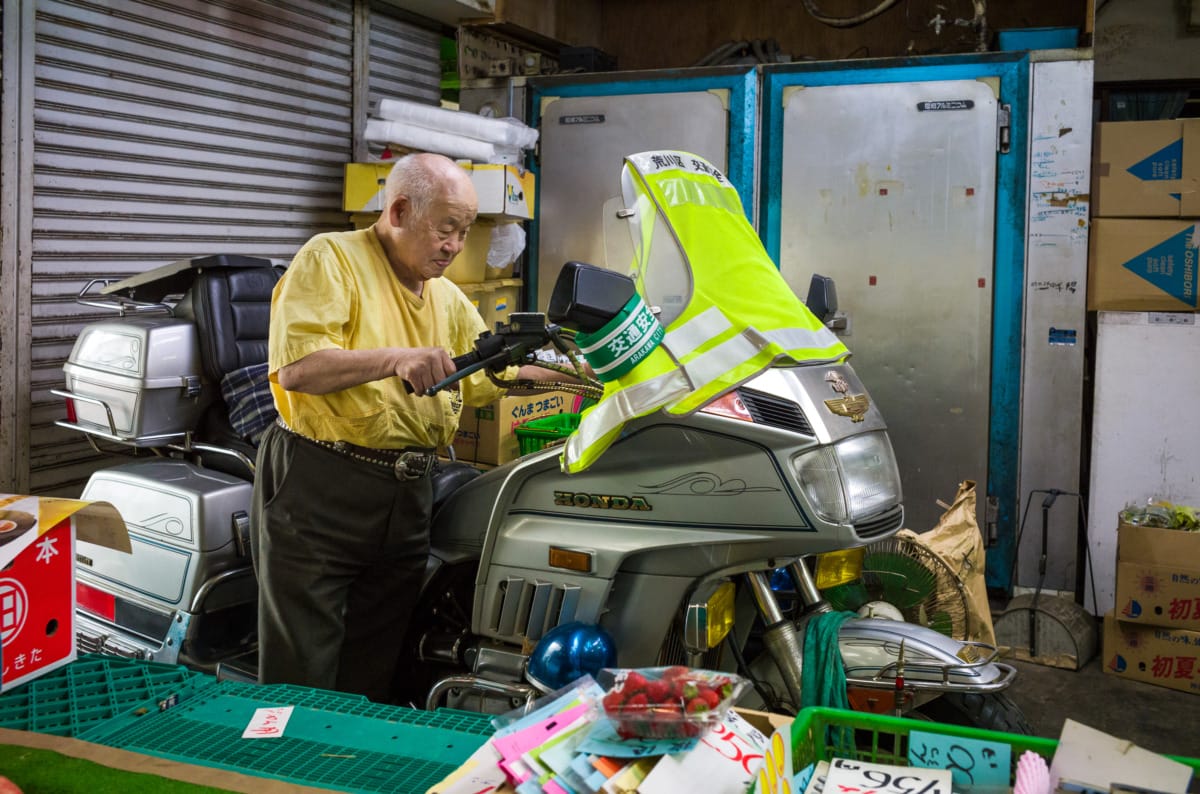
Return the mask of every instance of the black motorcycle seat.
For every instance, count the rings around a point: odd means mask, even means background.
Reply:
[[[435,515],[449,496],[463,485],[479,476],[481,472],[468,464],[459,462],[439,462],[435,467],[432,477],[433,495],[433,514]]]

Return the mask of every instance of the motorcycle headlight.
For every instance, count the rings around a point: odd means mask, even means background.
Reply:
[[[822,519],[836,523],[855,523],[885,510],[901,502],[901,488],[898,469],[890,443],[885,433],[875,432],[851,437],[798,455],[793,461],[796,476],[808,502]]]

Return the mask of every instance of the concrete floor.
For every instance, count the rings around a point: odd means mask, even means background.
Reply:
[[[1058,739],[1065,719],[1069,718],[1111,735],[1129,740],[1141,747],[1160,753],[1200,759],[1200,696],[1103,673],[1100,658],[1094,658],[1078,672],[1021,662],[1012,662],[1019,670],[1017,679],[1008,691],[1009,696],[1019,704],[1037,735]]]

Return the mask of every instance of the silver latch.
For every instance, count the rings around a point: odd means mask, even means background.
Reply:
[[[199,396],[202,390],[202,380],[197,376],[189,375],[184,377],[184,387],[185,393],[188,398],[193,398]]]
[[[1002,154],[1009,153],[1011,146],[1011,104],[999,104],[997,111],[997,151]]]

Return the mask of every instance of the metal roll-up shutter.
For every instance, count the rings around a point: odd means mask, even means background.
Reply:
[[[367,93],[368,114],[375,116],[381,98],[400,99],[434,105],[439,104],[441,93],[440,34],[396,17],[388,6],[375,1],[371,6],[369,33],[369,74]],[[370,155],[377,156],[385,147],[371,143],[368,148]]]
[[[341,203],[343,165],[351,158],[353,12],[351,0],[37,0],[35,32],[30,489],[39,492],[70,492],[107,459],[93,453],[80,434],[54,426],[65,415],[62,401],[48,392],[63,383],[61,368],[82,325],[111,316],[76,304],[73,298],[90,278],[129,276],[179,259],[222,253],[256,255],[284,263],[314,233],[349,228]]]

